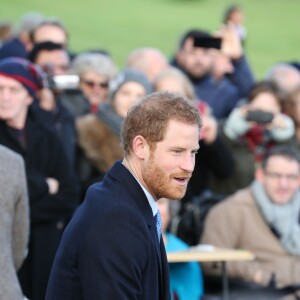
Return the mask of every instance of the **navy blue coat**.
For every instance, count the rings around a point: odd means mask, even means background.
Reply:
[[[170,299],[168,264],[162,239],[159,245],[152,211],[147,199],[140,185],[132,175],[121,163],[117,162],[109,171],[101,183],[96,183],[89,188],[85,200],[75,214],[65,231],[54,262],[47,290],[46,300],[55,300],[59,299],[70,300],[82,299],[93,300],[107,299],[112,300],[132,300],[136,299],[161,300]]]
[[[224,119],[228,117],[230,113],[236,106],[240,100],[248,96],[248,94],[255,82],[252,72],[245,56],[242,56],[240,59],[232,61],[234,66],[234,73],[227,77],[226,76],[221,79],[216,81],[209,73],[198,79],[193,78],[180,67],[174,59],[171,63],[173,66],[178,68],[185,73],[190,79],[194,87],[197,98],[207,103],[211,107],[213,115],[218,119]]]
[[[212,110],[212,114],[218,119],[222,119],[227,118],[230,113],[235,107],[237,103],[241,98],[238,89],[231,83],[229,79],[225,78],[219,81],[215,81],[210,75],[208,75],[197,81],[194,80],[193,83],[197,98],[205,102],[209,105]]]
[[[76,161],[76,134],[75,119],[73,115],[60,103],[58,98],[57,107],[55,112],[45,110],[39,107],[38,103],[36,102],[32,105],[36,113],[39,117],[39,122],[43,123],[47,127],[56,132],[60,140],[65,151],[66,156],[69,160],[72,169],[75,169]]]

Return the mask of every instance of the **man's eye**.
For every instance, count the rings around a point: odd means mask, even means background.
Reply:
[[[182,150],[174,150],[172,151],[176,154],[178,154],[182,153]]]
[[[199,149],[195,149],[197,150],[192,150],[192,154],[196,155],[197,153],[198,155]]]

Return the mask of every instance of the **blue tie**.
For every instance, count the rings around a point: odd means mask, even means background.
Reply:
[[[155,222],[157,231],[158,240],[160,243],[160,240],[162,232],[162,223],[161,216],[159,211],[159,209],[154,217]]]

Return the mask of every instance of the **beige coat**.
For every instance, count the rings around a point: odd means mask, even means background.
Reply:
[[[300,284],[300,257],[293,256],[287,253],[279,241],[274,235],[267,225],[262,217],[249,188],[239,191],[211,209],[206,219],[204,231],[202,237],[201,242],[205,244],[211,244],[220,247],[249,250],[254,253],[256,257],[255,261],[245,262],[232,262],[228,263],[228,273],[230,277],[236,277],[247,281],[253,282],[267,286],[270,280],[273,273],[276,279],[276,284],[278,288],[295,284]],[[217,269],[213,269],[211,264],[205,264],[204,269],[206,273],[214,274],[218,273],[221,274],[221,267],[219,264]]]
[[[7,148],[0,145],[0,298],[7,300],[16,300],[23,299],[20,286],[17,277],[16,272],[20,267],[25,257],[29,235],[29,208],[26,182],[23,159],[17,154]]]

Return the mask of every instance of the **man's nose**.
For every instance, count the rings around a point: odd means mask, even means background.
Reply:
[[[190,173],[192,173],[194,169],[195,163],[195,158],[194,154],[189,154],[185,155],[182,161],[180,166],[181,168],[182,169]]]
[[[280,176],[279,183],[281,187],[287,187],[289,183],[289,178],[288,180],[287,176]]]

